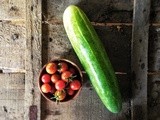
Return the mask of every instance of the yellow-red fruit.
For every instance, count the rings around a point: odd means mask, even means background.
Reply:
[[[48,63],[46,66],[46,72],[50,74],[54,74],[57,70],[57,64],[55,63]]]
[[[44,83],[41,87],[41,89],[43,93],[47,93],[51,91],[51,87],[48,83]]]

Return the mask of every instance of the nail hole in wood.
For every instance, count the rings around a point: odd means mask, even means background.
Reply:
[[[33,60],[33,55],[31,55],[31,59]]]
[[[52,42],[53,39],[51,38],[49,38],[49,42]]]
[[[34,94],[34,89],[32,87],[31,93]]]
[[[16,33],[12,35],[11,38],[13,41],[17,40],[19,38],[19,34]]]
[[[7,106],[3,106],[4,111],[7,112],[8,112],[7,108],[5,107]]]
[[[142,62],[141,58],[139,61],[140,62]]]
[[[143,62],[141,65],[141,69],[144,69],[145,68],[145,64]]]
[[[139,39],[140,44],[142,41],[142,39]]]
[[[88,89],[91,91],[94,89],[90,88]]]
[[[3,73],[3,70],[0,70],[0,73]]]
[[[35,37],[31,36],[31,40],[34,40],[34,38]]]
[[[33,11],[33,6],[31,6],[31,11]]]

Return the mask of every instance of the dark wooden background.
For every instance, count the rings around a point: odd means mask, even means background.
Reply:
[[[154,0],[93,0],[37,0],[33,1],[27,0],[1,0],[0,15],[0,104],[0,120],[65,120],[146,120],[160,120],[160,47],[160,0]],[[74,4],[82,8],[89,18],[103,43],[109,56],[117,75],[120,85],[123,101],[123,106],[122,111],[118,114],[111,114],[104,106],[95,92],[86,74],[84,74],[84,86],[78,98],[66,104],[64,103],[57,105],[46,100],[41,96],[37,84],[39,71],[45,63],[56,58],[65,58],[71,60],[80,66],[81,70],[84,70],[73,50],[64,30],[62,19],[63,13],[66,7],[71,4]]]

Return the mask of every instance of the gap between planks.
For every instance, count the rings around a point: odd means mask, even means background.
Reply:
[[[92,22],[90,23],[94,26],[100,26],[104,27],[113,26],[133,26],[133,23],[122,23],[124,22],[120,23],[116,23],[112,22],[114,23],[110,22]],[[56,25],[54,24],[58,25],[62,25],[63,23],[64,22],[57,20],[51,19],[47,21],[42,21],[42,25],[43,24]],[[149,26],[160,26],[160,23],[152,22],[154,23],[150,23]]]
[[[5,73],[3,74],[12,73],[26,73],[26,70],[24,69],[8,68],[0,68],[0,74]],[[148,73],[149,77],[151,75],[160,75],[160,71],[149,71]],[[130,73],[117,71],[114,73],[117,75],[126,75]],[[84,74],[86,74],[86,72],[84,71],[81,72]],[[39,70],[39,72],[40,72],[40,71]]]

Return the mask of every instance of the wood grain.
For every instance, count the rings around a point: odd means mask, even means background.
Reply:
[[[0,65],[0,69],[3,68],[11,68],[24,69],[25,65],[25,55],[24,50],[25,52],[26,39],[25,30],[26,32],[25,24],[17,24],[10,22],[0,22],[0,61],[1,59]]]
[[[31,106],[36,106],[37,111],[36,116],[37,116],[36,120],[40,120],[41,107],[40,109],[41,96],[40,93],[38,89],[38,77],[40,70],[42,66],[41,61],[41,45],[42,47],[41,40],[41,0],[32,1],[28,0],[26,2],[26,9],[27,7],[26,14],[27,12],[26,24],[27,28],[26,33],[27,33],[26,38],[26,50],[25,52],[26,56],[25,67],[26,71],[25,78],[25,113],[24,118],[25,120],[29,120],[30,116],[29,114],[31,112],[29,111]]]
[[[1,4],[0,11],[1,11],[0,14],[0,20],[9,20],[18,19],[25,20],[26,16],[26,1],[24,0],[0,0],[0,6]]]
[[[125,120],[130,119],[130,100],[129,96],[130,92],[130,87],[128,87],[130,84],[130,79],[128,75],[120,76],[118,77],[120,84],[121,89],[123,96],[123,108],[120,114],[113,114],[108,111],[104,106],[96,94],[86,75],[85,76],[83,89],[80,95],[77,99],[66,104],[61,104],[57,105],[45,100],[42,96],[42,120],[49,120],[56,119],[60,120],[64,118],[67,120],[100,120],[98,119],[105,120]],[[48,20],[49,24],[46,22],[43,23],[43,34],[42,38],[43,47],[42,51],[43,61],[45,63],[52,59],[59,58],[65,58],[71,60],[77,64],[83,71],[83,68],[80,63],[76,55],[73,50],[65,32],[61,21],[62,9],[58,9],[63,6],[63,2],[65,3],[65,1],[56,1],[57,2],[49,1],[43,1],[44,16],[48,16],[44,19]],[[103,42],[112,62],[114,67],[116,71],[128,72],[130,68],[130,54],[131,34],[131,30],[132,30],[131,26],[123,26],[119,29],[116,25],[114,26],[106,26],[108,27],[100,26],[95,26],[95,28],[102,41]],[[50,21],[50,15],[53,15],[52,20],[54,21]],[[59,6],[57,9],[56,6]]]
[[[96,93],[89,80],[90,79],[85,79],[85,84],[84,82],[83,88],[79,96],[73,100],[67,103],[61,103],[57,105],[56,103],[52,103],[48,101],[46,101],[43,97],[42,100],[42,120],[52,120],[54,119],[61,120],[65,118],[67,120],[129,120],[130,118],[130,113],[129,108],[130,104],[127,102],[123,102],[123,110],[118,114],[114,114],[108,111],[101,101],[97,94]],[[127,77],[118,78],[121,80]],[[127,94],[126,95],[127,97]]]
[[[131,62],[132,80],[132,98],[131,103],[132,109],[131,111],[133,120],[137,119],[146,120],[147,118],[147,85],[148,79],[147,75],[148,67],[148,48],[149,30],[149,24],[150,6],[150,0],[135,0],[134,3],[133,21],[132,38],[132,43],[131,58]]]
[[[1,115],[0,119],[3,120],[13,120],[11,119],[23,120],[24,110],[24,91],[25,81],[24,79],[25,75],[23,74],[0,74],[0,104],[0,117]]]
[[[60,120],[65,118],[67,120],[113,120],[148,119],[153,120],[160,119],[160,116],[157,111],[160,107],[160,78],[159,74],[160,64],[160,49],[159,51],[160,43],[160,30],[159,26],[160,18],[160,4],[159,0],[151,0],[151,8],[150,39],[148,36],[149,22],[150,4],[149,0],[104,0],[100,2],[97,0],[92,1],[90,0],[42,0],[0,0],[0,69],[12,69],[12,71],[7,73],[0,73],[0,120],[28,120],[32,118],[39,120],[51,120],[55,119]],[[87,76],[85,74],[84,85],[81,93],[75,101],[71,101],[70,103],[57,105],[42,98],[42,101],[37,85],[38,76],[42,63],[44,64],[50,60],[56,58],[67,58],[79,65],[82,70],[83,69],[70,44],[63,28],[62,15],[65,8],[71,4],[75,4],[81,7],[85,12],[92,22],[96,30],[107,50],[116,72],[123,72],[127,75],[118,75],[118,78],[123,98],[123,108],[120,114],[111,114],[102,104],[91,85]],[[131,87],[130,81],[133,76],[132,88],[133,98],[130,107]],[[147,69],[158,73],[147,76]],[[132,66],[132,71],[133,75],[129,77],[130,69],[130,63]],[[147,48],[148,40],[149,39],[149,48]],[[32,112],[36,116],[31,116]],[[43,20],[40,18],[42,13]],[[130,62],[130,56],[133,62]],[[43,12],[41,8],[41,4],[43,8]],[[132,49],[132,57],[130,53]],[[43,22],[43,28],[41,26]]]
[[[160,116],[158,112],[154,112],[158,110],[159,110],[160,106],[160,74],[156,74],[158,75],[153,75],[148,78],[148,118],[151,120],[156,120],[160,119]],[[149,44],[149,70],[155,71],[159,72],[160,68],[160,48],[159,50],[160,46],[160,29],[159,27],[151,26],[150,29],[150,34],[149,39],[150,37]]]

